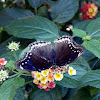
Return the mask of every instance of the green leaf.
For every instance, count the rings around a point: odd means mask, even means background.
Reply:
[[[27,47],[20,53],[19,58],[19,59],[23,57],[24,53],[29,51],[29,48]]]
[[[75,61],[70,64],[71,65],[79,66],[80,67],[86,70],[89,70],[90,68],[89,64],[87,62],[84,58],[80,57],[79,58],[75,60]]]
[[[56,2],[50,1],[52,2],[49,2],[51,10],[51,16],[55,22],[59,23],[63,23],[68,21],[74,16],[77,11],[78,7],[78,0],[57,0]]]
[[[86,32],[82,30],[78,29],[74,29],[76,28],[72,29],[72,33],[73,32],[75,36],[77,36],[81,38],[86,37]]]
[[[74,27],[75,28],[80,29],[86,31],[87,25],[92,21],[90,20],[85,20],[87,21],[82,21],[75,24]]]
[[[30,5],[34,8],[36,7],[36,8],[42,5],[46,0],[28,0]]]
[[[68,92],[69,88],[63,87],[62,88],[62,97],[64,97]]]
[[[14,61],[10,61],[4,66],[10,69],[16,69],[14,64],[16,63]]]
[[[86,30],[89,36],[91,36],[92,39],[100,39],[100,18],[98,18],[89,23]]]
[[[25,91],[25,87],[22,87],[17,90],[13,100],[24,100]]]
[[[47,8],[46,6],[42,6],[38,9],[37,14],[38,16],[47,17],[48,17]]]
[[[88,41],[84,41],[82,45],[88,50],[92,52],[93,54],[99,58],[100,58],[100,41],[98,40],[92,40]]]
[[[50,90],[51,91],[47,91],[39,89],[35,91],[30,95],[30,99],[28,100],[62,100],[62,90],[60,86],[56,86],[55,88]]]
[[[84,69],[86,68],[83,68],[78,65],[69,64],[71,65],[68,66],[72,66],[76,71],[76,75],[73,75],[71,76],[67,73],[64,75],[67,76],[72,79],[74,79],[78,81],[79,81],[81,77],[87,73],[88,72]]]
[[[52,22],[45,18],[37,16],[33,16],[35,17],[29,17],[16,20],[13,22],[7,27],[6,26],[6,31],[11,35],[16,36],[14,37],[25,38],[30,39],[45,40],[52,40],[58,37],[59,37],[58,32],[57,26]]]
[[[93,100],[100,100],[100,91],[99,91],[90,99]]]
[[[60,81],[56,81],[56,84],[60,85],[64,87],[71,88],[77,88],[78,86],[78,81],[72,78],[67,75],[64,75],[64,78]]]
[[[96,57],[95,57],[89,61],[89,63],[92,69],[99,69],[100,67],[100,59]]]
[[[31,40],[27,39],[28,40],[25,39],[13,37],[10,37],[10,38],[3,42],[0,46],[0,58],[4,57],[7,61],[14,60],[15,60],[13,53],[13,52],[10,51],[7,46],[8,46],[8,43],[12,41],[15,41],[16,43],[20,41],[20,46],[21,44],[20,49],[24,50],[22,49],[24,48],[30,43],[34,41],[35,40]],[[16,51],[17,58],[18,57],[21,51],[22,50],[20,50]]]
[[[68,66],[72,66],[76,71],[76,75],[73,75],[71,76],[67,73],[64,74],[64,78],[60,81],[56,81],[57,84],[63,86],[63,87],[72,88],[78,88],[79,87],[80,79],[81,77],[87,73],[87,71],[83,68],[78,65],[79,64],[75,65],[77,64],[71,64]]]
[[[100,88],[100,69],[96,70],[92,70],[87,72],[86,74],[81,77],[80,82],[80,84],[81,82],[80,87],[88,86],[86,85],[92,86],[98,88]]]
[[[24,79],[19,77],[20,78],[16,78],[10,79],[6,81],[1,85],[0,90],[0,100],[13,100],[15,94],[18,88],[22,87],[25,83],[25,80]]]
[[[82,57],[87,61],[88,61],[94,58],[96,56],[94,54],[89,51],[85,49],[84,50],[84,54],[83,52]]]
[[[73,94],[71,98],[69,99],[71,100],[91,100],[91,96],[90,93],[87,88],[83,88],[79,90],[75,93],[74,92],[74,96]]]
[[[14,20],[20,18],[26,17],[29,16],[33,16],[34,15],[31,11],[22,9],[6,8],[0,11],[0,26],[4,26],[5,27],[6,26]]]

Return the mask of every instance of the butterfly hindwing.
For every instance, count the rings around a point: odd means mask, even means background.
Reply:
[[[54,48],[56,55],[56,65],[61,66],[66,65],[64,64],[68,64],[72,62],[83,53],[83,47],[74,42],[69,36],[63,35],[65,36],[60,37],[60,38],[55,40],[54,43]]]
[[[31,43],[29,46],[29,52],[26,53],[23,58],[17,61],[15,65],[19,68],[27,71],[39,71],[47,69],[51,67],[52,65],[52,58],[51,57],[52,53],[51,55],[52,47],[51,42],[38,41],[40,42]]]

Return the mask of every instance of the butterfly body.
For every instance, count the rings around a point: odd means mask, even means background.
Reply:
[[[69,36],[65,35],[61,37],[60,38],[55,40],[54,43],[54,50],[52,47],[51,42],[39,41],[32,43],[29,45],[29,52],[25,53],[24,57],[17,61],[16,60],[15,66],[18,68],[23,69],[21,70],[32,71],[39,71],[47,69],[51,67],[51,66],[56,67],[56,65],[59,66],[63,66],[72,62],[77,58],[83,53],[83,47],[75,43]]]

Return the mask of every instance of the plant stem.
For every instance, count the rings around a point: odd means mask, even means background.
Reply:
[[[37,16],[37,7],[35,7],[35,13]]]
[[[15,51],[13,51],[13,52],[15,59],[16,60],[17,60],[17,56]]]
[[[20,74],[19,73],[9,76],[9,78],[12,78]]]
[[[27,84],[33,82],[33,80],[29,81],[24,84]]]

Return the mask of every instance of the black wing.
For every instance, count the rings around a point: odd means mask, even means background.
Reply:
[[[51,50],[52,52],[52,47],[51,42],[50,42],[38,41],[40,42],[31,43],[29,46],[29,52],[25,53],[24,57],[17,61],[15,64],[16,67],[22,69],[22,70],[31,71],[39,71],[47,69],[51,67],[52,65],[52,61],[51,54],[52,56]]]
[[[74,42],[69,36],[65,35],[61,37],[60,38],[55,40],[54,43],[54,48],[56,55],[56,65],[61,66],[68,64],[72,62],[81,55],[82,55],[83,51],[83,47]]]

